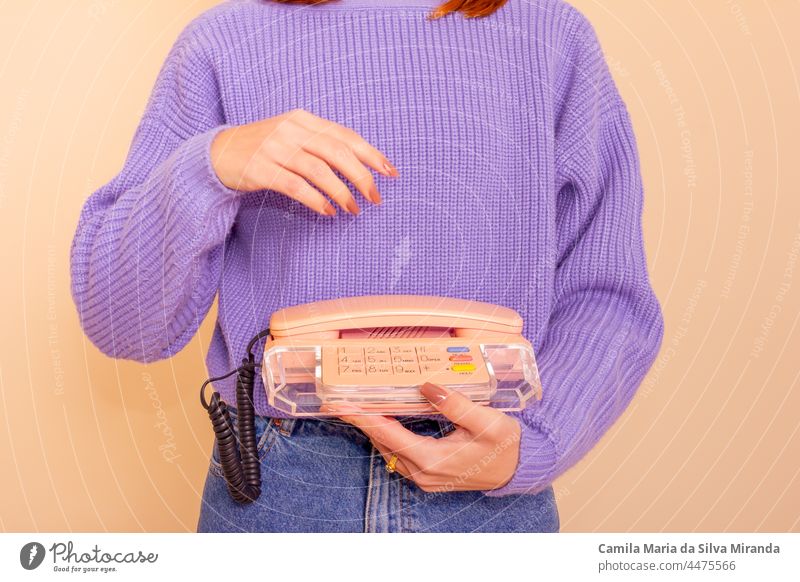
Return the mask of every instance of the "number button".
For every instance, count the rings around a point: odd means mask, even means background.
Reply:
[[[341,356],[346,354],[349,355],[363,355],[363,348],[358,346],[347,346],[343,347],[338,347],[337,350],[338,355]]]
[[[367,375],[388,375],[392,374],[392,370],[391,366],[387,363],[384,364],[368,365],[366,369],[367,371]]]
[[[339,374],[342,376],[355,376],[364,375],[365,371],[363,365],[341,365],[339,368]]]
[[[391,352],[396,353],[413,353],[416,351],[415,350],[414,346],[391,346],[390,348]]]
[[[376,356],[389,356],[389,348],[382,346],[367,346],[365,349],[366,354]]]

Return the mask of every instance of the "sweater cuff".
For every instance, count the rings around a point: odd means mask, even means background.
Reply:
[[[241,202],[241,193],[225,186],[219,179],[212,165],[210,152],[211,144],[218,133],[228,126],[221,126],[189,138],[173,154],[174,179],[169,192],[166,214],[170,217],[164,224],[165,247],[172,249],[185,249],[186,254],[201,260],[193,266],[197,273],[206,272],[209,261],[219,261],[221,256],[218,252],[213,252],[227,237],[238,213]],[[219,281],[212,277],[197,277],[194,286],[184,291],[188,294],[181,299],[181,305],[192,307],[175,312],[168,326],[170,339],[166,351],[155,356],[161,358],[172,356],[190,340],[195,330],[197,314],[206,312],[208,308],[203,302],[206,298],[214,296]]]
[[[500,488],[483,491],[487,496],[494,497],[516,494],[536,494],[548,487],[554,478],[558,455],[555,438],[552,429],[540,418],[536,417],[529,421],[523,419],[521,413],[511,414],[519,421],[521,428],[519,458],[516,470],[510,481]]]
[[[176,161],[177,172],[172,194],[174,206],[172,210],[190,218],[191,224],[199,239],[207,241],[209,247],[217,244],[225,237],[238,210],[241,193],[226,186],[220,181],[212,165],[210,151],[212,143],[217,134],[228,126],[220,126],[188,139],[175,153],[178,157]]]

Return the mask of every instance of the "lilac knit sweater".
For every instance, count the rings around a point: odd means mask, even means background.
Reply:
[[[325,6],[289,6],[258,0],[227,1],[196,19],[182,33],[163,66],[121,173],[89,197],[82,211],[72,249],[72,292],[86,335],[109,356],[146,362],[171,357],[188,343],[218,296],[218,318],[207,358],[209,373],[216,376],[238,366],[249,338],[267,325],[270,313],[285,306],[338,297],[374,294],[420,294],[459,297],[509,306],[524,316],[526,337],[534,344],[543,385],[543,399],[517,415],[523,427],[519,465],[511,482],[489,495],[540,491],[586,454],[624,411],[658,352],[663,333],[662,313],[649,282],[641,228],[643,194],[636,144],[629,115],[609,72],[593,27],[578,10],[559,0],[511,0],[491,17],[470,20],[456,14],[431,22],[425,17],[438,0],[344,0]],[[361,199],[362,215],[319,216],[274,191],[240,194],[221,185],[210,164],[209,144],[219,129],[277,115],[298,107],[353,128],[386,155],[400,170],[400,179],[377,177],[384,203],[376,207]],[[269,407],[259,382],[255,406],[261,415],[283,416]],[[232,382],[215,386],[228,402],[234,402]]]

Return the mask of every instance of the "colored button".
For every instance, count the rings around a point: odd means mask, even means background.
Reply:
[[[475,371],[476,367],[474,364],[455,364],[450,368],[454,372],[470,372]]]
[[[450,353],[460,353],[469,352],[469,348],[464,346],[451,346],[446,349]]]
[[[450,362],[451,361],[458,362],[470,362],[474,359],[471,355],[461,354],[456,354],[458,355],[453,355],[449,357]]]

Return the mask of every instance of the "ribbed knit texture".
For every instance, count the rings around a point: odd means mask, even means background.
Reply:
[[[375,294],[429,294],[485,301],[516,309],[525,319],[525,336],[535,345],[544,397],[516,415],[523,426],[519,465],[511,482],[489,495],[540,491],[585,455],[623,412],[656,356],[664,332],[661,310],[649,283],[641,226],[643,196],[636,142],[628,112],[611,77],[593,27],[579,11],[560,0],[512,0],[489,18],[465,19],[459,13],[431,22],[425,17],[436,2],[343,0],[333,6],[287,6],[264,1],[226,2],[193,21],[180,36],[163,67],[121,173],[87,199],[72,247],[73,296],[86,334],[107,355],[146,362],[171,357],[191,340],[218,293],[218,319],[206,362],[212,376],[236,368],[250,338],[267,325],[270,313],[285,306],[339,297]],[[385,203],[376,207],[360,198],[361,216],[321,217],[275,191],[241,194],[223,187],[210,164],[209,143],[220,129],[273,116],[299,107],[354,129],[387,155],[400,170],[400,179],[376,178]],[[255,404],[260,415],[283,416],[269,407],[259,382]],[[235,402],[232,381],[216,385],[227,402]]]

